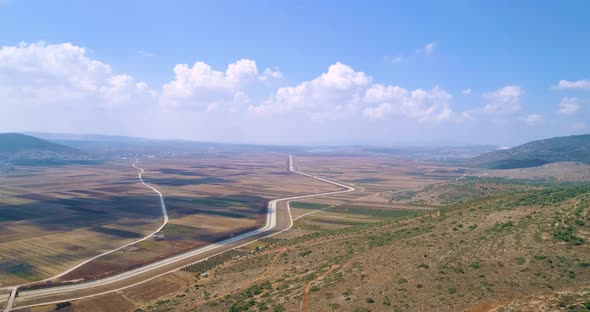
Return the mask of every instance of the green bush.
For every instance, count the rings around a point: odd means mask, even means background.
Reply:
[[[419,265],[418,264],[418,268],[427,269],[429,268],[429,265],[428,265],[424,263],[423,263]]]

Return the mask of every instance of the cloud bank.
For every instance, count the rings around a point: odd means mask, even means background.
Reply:
[[[375,133],[387,137],[384,129],[422,129],[469,123],[473,126],[491,119],[535,126],[545,121],[541,114],[526,114],[523,102],[525,91],[520,85],[508,85],[478,95],[470,89],[457,90],[463,103],[459,106],[453,93],[438,85],[409,88],[395,84],[376,81],[370,74],[340,62],[327,66],[326,71],[304,81],[285,83],[278,67],[260,67],[254,59],[240,59],[220,69],[201,61],[191,64],[177,64],[171,69],[172,77],[160,86],[151,86],[129,74],[116,72],[109,64],[93,59],[85,48],[70,43],[52,44],[39,42],[30,44],[25,43],[0,48],[0,115],[2,119],[2,131],[59,131],[113,133],[141,135],[145,133],[174,137],[178,133],[225,133],[228,137],[244,134],[265,138],[273,131],[273,137],[281,138],[281,132],[289,128],[290,134],[304,132],[309,128],[309,133],[325,132],[325,123],[346,129],[352,124],[369,139]],[[576,115],[582,109],[577,98],[563,97],[555,114],[565,118]],[[552,88],[560,90],[590,89],[590,80],[569,81],[561,80]],[[419,50],[425,55],[432,55],[436,46],[434,41]]]

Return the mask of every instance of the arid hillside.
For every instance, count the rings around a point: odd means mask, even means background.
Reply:
[[[589,228],[590,222],[590,186],[526,191],[471,201],[412,218],[408,217],[344,228],[319,231],[287,240],[269,240],[267,247],[252,255],[238,256],[224,264],[206,268],[206,274],[197,276],[191,285],[169,298],[147,303],[136,311],[419,311],[586,311],[589,304],[590,270]]]

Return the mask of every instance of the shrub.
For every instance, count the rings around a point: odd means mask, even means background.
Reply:
[[[299,253],[300,258],[301,257],[304,257],[312,253],[312,251],[310,250],[305,250]]]
[[[535,254],[534,259],[539,261],[543,260],[547,258],[545,255],[539,254],[540,255],[536,255]]]
[[[383,305],[388,306],[392,305],[391,304],[391,299],[387,296],[385,296],[383,300]]]

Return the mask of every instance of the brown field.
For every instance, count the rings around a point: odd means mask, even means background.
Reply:
[[[7,289],[0,289],[0,306],[5,306],[6,302],[7,302],[10,291]]]
[[[335,190],[334,186],[293,174],[289,174],[286,167],[286,156],[275,154],[215,154],[194,159],[144,159],[139,165],[146,170],[143,180],[157,188],[164,194],[170,220],[162,232],[165,236],[165,240],[155,241],[150,239],[95,260],[64,276],[60,281],[83,279],[109,275],[127,269],[143,265],[165,257],[240,233],[252,230],[262,225],[268,201],[273,198]]]
[[[120,160],[94,166],[18,167],[15,173],[2,176],[0,191],[0,286],[10,285],[42,279],[58,273],[87,258],[145,235],[160,223],[160,212],[157,201],[157,197],[137,181],[137,172],[128,160]]]
[[[295,158],[296,165],[299,169],[309,173],[334,179],[355,186],[360,191],[353,193],[348,193],[325,197],[317,201],[328,204],[349,205],[387,209],[408,210],[427,209],[432,208],[428,205],[410,205],[398,202],[392,202],[385,194],[389,192],[415,188],[450,181],[455,179],[463,174],[463,169],[454,167],[445,167],[436,164],[397,159],[389,157],[378,156],[352,155],[336,156],[299,156]]]

